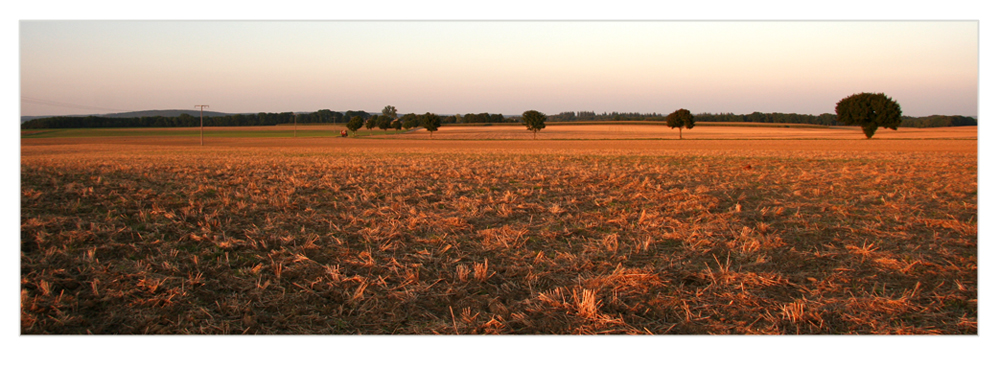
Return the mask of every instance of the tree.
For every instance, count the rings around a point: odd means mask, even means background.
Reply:
[[[399,119],[403,121],[402,128],[407,129],[414,128],[420,125],[420,121],[418,116],[414,113],[409,113],[404,115]]]
[[[370,116],[367,112],[363,111],[353,111],[347,110],[343,115],[343,117],[344,121],[348,121],[354,116],[359,116],[363,119],[361,120],[366,120]]]
[[[346,127],[356,135],[356,131],[361,128],[364,124],[364,123],[363,119],[359,116],[353,116],[347,124]]]
[[[378,128],[383,130],[384,131],[391,127],[392,123],[392,118],[384,114],[382,115],[377,116],[377,124]]]
[[[375,127],[376,127],[378,122],[377,117],[379,116],[371,116],[366,120],[364,125],[366,129],[370,130]]]
[[[666,117],[666,122],[669,127],[679,129],[679,139],[682,139],[682,131],[684,128],[691,129],[696,125],[693,117],[689,110],[685,109],[678,109]]]
[[[534,110],[525,111],[522,115],[522,124],[526,126],[528,130],[533,131],[533,139],[535,139],[538,131],[545,128],[545,122],[547,118],[544,114]]]
[[[838,102],[835,109],[838,121],[847,125],[854,125],[861,126],[867,138],[871,139],[878,127],[888,128],[895,131],[901,122],[901,109],[898,103],[882,93],[859,93],[846,97]]]
[[[420,117],[421,125],[422,126],[431,133],[431,139],[433,136],[433,132],[438,130],[441,125],[441,120],[439,116],[432,113],[427,112]]]
[[[390,105],[388,105],[382,109],[382,114],[391,118],[390,121],[396,119],[397,117],[397,111],[395,107]]]
[[[400,119],[396,119],[391,122],[391,127],[395,129],[397,131],[401,130],[402,126],[402,120]]]

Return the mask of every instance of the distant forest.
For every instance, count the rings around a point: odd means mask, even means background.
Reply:
[[[950,116],[932,115],[932,116],[916,118],[904,116],[901,123],[901,126],[906,127],[915,127],[922,128],[939,127],[962,126],[977,126],[978,124],[977,118],[962,116]]]
[[[200,116],[187,114],[172,117],[158,116],[128,117],[81,116],[66,116],[41,118],[28,121],[22,124],[22,129],[93,128],[170,127],[196,127],[200,125]],[[347,123],[353,116],[360,116],[364,121],[376,115],[362,111],[354,111],[338,112],[325,109],[314,112],[295,114],[291,112],[277,113],[238,114],[219,116],[204,116],[204,126],[271,126],[296,122],[305,124],[316,123]],[[834,126],[843,124],[836,121],[836,115],[827,113],[818,115],[787,113],[767,113],[755,112],[750,114],[718,113],[720,114],[702,113],[694,115],[695,121],[712,122],[796,123],[801,123]],[[625,121],[665,121],[665,116],[657,113],[629,113],[617,112],[597,114],[591,110],[578,112],[564,112],[547,116],[548,122]],[[904,116],[900,126],[925,128],[929,127],[974,126],[978,124],[976,118],[961,116],[948,116],[934,115],[926,117],[912,117]],[[454,124],[458,123],[479,124],[519,122],[519,117],[505,117],[501,114],[477,113],[461,115],[442,115],[442,124]]]
[[[718,114],[702,113],[694,115],[695,121],[712,122],[745,122],[768,123],[806,123],[828,125],[837,125],[834,114],[823,114],[818,116],[789,113],[765,113],[755,112],[751,114],[744,114],[722,113]],[[617,112],[597,114],[592,111],[582,111],[578,112],[565,112],[548,116],[550,122],[594,121],[665,121],[665,116],[658,113]]]
[[[789,113],[769,113],[756,112],[749,114],[718,113],[720,114],[702,113],[694,115],[695,122],[743,122],[766,123],[798,123],[834,126],[843,125],[836,120],[836,115],[827,113],[816,115]],[[664,121],[666,116],[656,113],[623,113],[617,112],[596,114],[592,111],[582,111],[578,112],[565,112],[548,116],[549,122],[598,121]],[[934,115],[926,117],[915,117],[903,116],[900,126],[925,128],[932,127],[965,126],[977,126],[977,118],[961,116],[948,116]]]
[[[22,124],[22,129],[98,128],[178,127],[196,127],[200,125],[200,117],[195,115],[182,114],[174,117],[155,116],[133,117],[83,116],[70,116],[48,117],[30,120]],[[277,113],[238,114],[219,116],[204,116],[204,126],[271,126],[296,122],[304,124],[327,123],[347,123],[353,116],[360,116],[364,121],[379,114],[362,111],[347,111],[343,113],[325,109],[310,113],[300,113],[296,114],[291,112]],[[508,123],[517,122],[516,118],[506,118],[501,114],[485,113],[458,115],[448,115],[441,118],[442,124],[469,123]]]
[[[84,128],[120,128],[143,127],[196,127],[200,125],[200,117],[188,114],[183,114],[174,117],[154,116],[120,118],[96,116],[74,117],[65,116],[61,117],[50,117],[31,120],[22,124],[22,129]],[[291,112],[277,113],[237,114],[221,116],[204,116],[204,126],[272,126],[280,124],[305,123],[345,123],[355,116],[359,116],[363,119],[367,119],[373,115],[363,111],[349,111],[342,113],[326,109],[306,114],[296,114]]]

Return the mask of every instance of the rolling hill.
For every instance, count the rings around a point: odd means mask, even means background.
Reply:
[[[202,113],[198,110],[170,109],[172,110],[148,110],[128,112],[104,114],[64,115],[71,117],[78,117],[93,116],[113,118],[153,117],[151,116],[176,117],[184,114],[188,114],[194,116],[198,116]],[[44,116],[21,116],[20,122],[22,123],[35,119],[51,117],[54,115],[48,115]],[[205,111],[204,114],[207,117],[223,116],[234,115],[231,113],[226,113],[210,111]]]

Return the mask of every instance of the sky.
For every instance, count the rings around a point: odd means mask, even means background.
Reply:
[[[74,21],[20,20],[19,27],[20,115],[96,114],[153,109],[193,109],[194,105],[209,105],[208,110],[235,113],[335,110],[379,111],[388,104],[403,112],[519,114],[529,108],[549,114],[571,111],[666,113],[682,108],[698,112],[747,114],[755,111],[812,114],[833,113],[838,100],[858,92],[884,92],[900,104],[904,115],[923,116],[936,114],[978,116],[979,68],[978,21],[965,21],[128,21],[106,20]]]

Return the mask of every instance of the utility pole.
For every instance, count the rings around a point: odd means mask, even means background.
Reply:
[[[195,105],[196,108],[200,108],[201,110],[201,132],[200,136],[201,138],[201,146],[204,146],[204,139],[203,112],[204,108],[209,107],[209,105]]]

